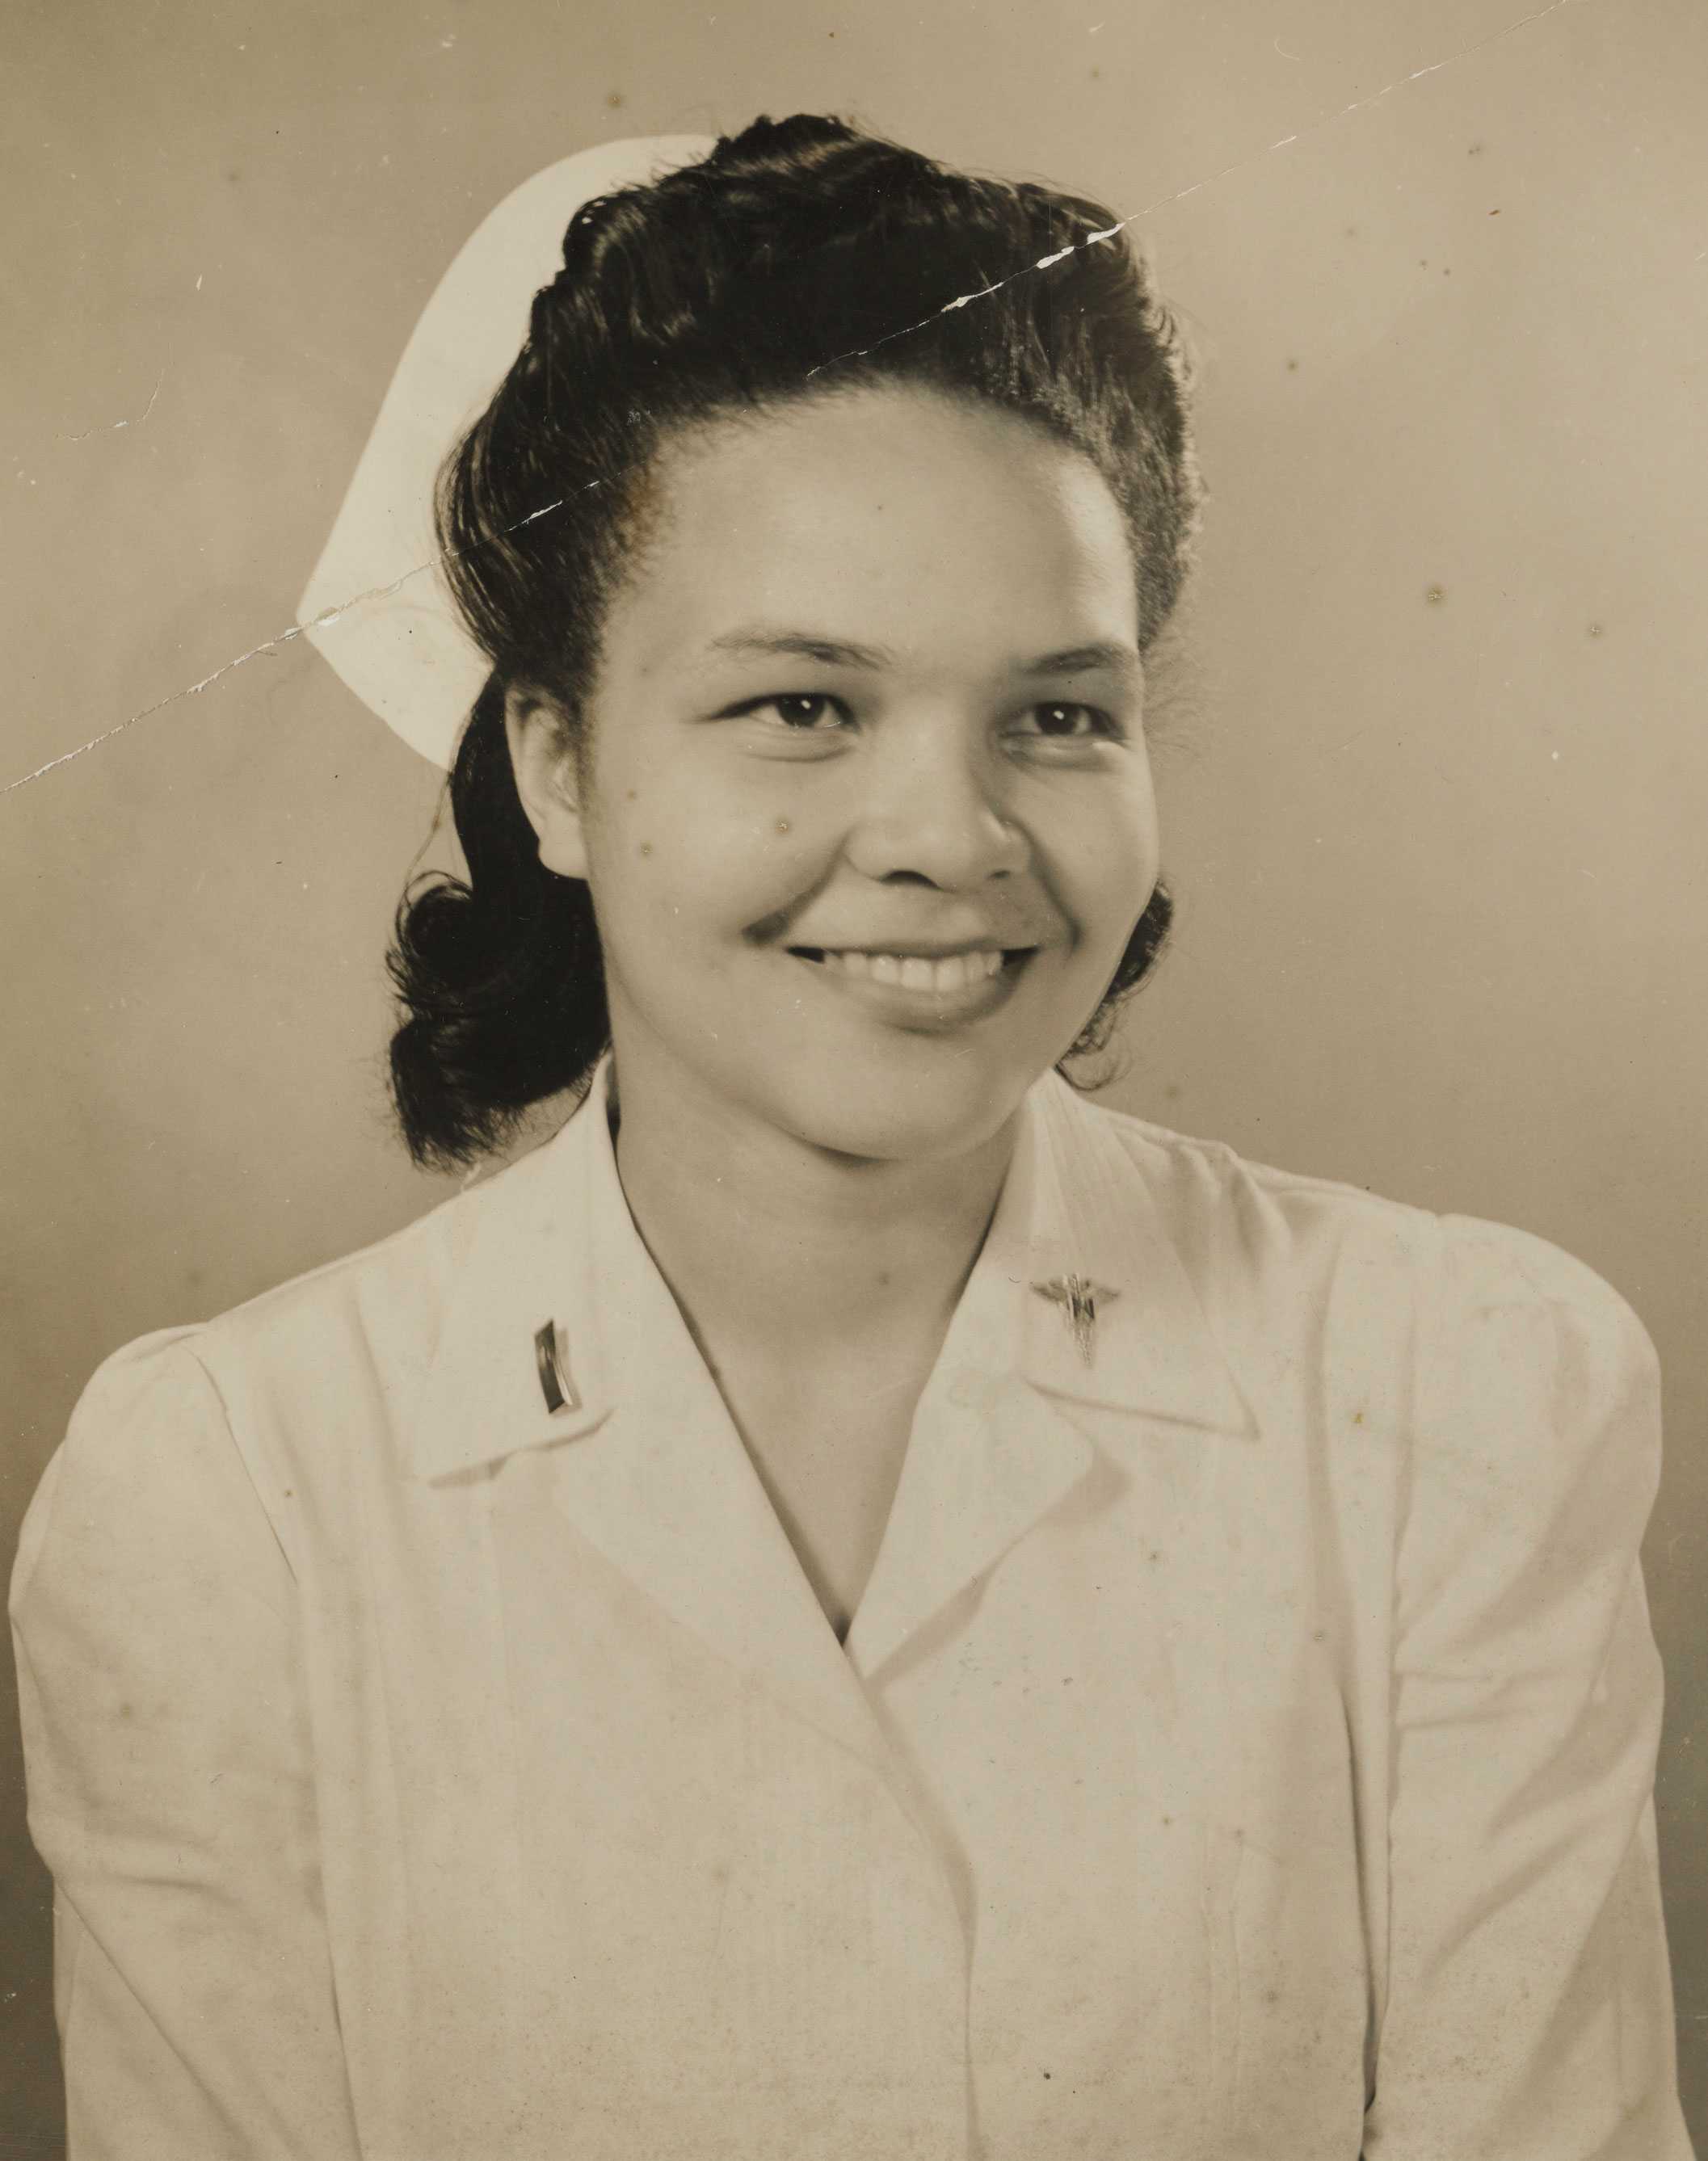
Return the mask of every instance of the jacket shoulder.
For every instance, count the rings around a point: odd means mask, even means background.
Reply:
[[[1081,1107],[1110,1138],[1174,1229],[1185,1235],[1220,1224],[1228,1235],[1242,1237],[1267,1258],[1303,1244],[1360,1238],[1422,1253],[1436,1243],[1442,1219],[1424,1207],[1328,1177],[1285,1169],[1245,1156],[1225,1142],[1185,1133],[1138,1115],[1099,1104],[1084,1103]]]
[[[67,1435],[76,1453],[121,1458],[133,1450],[137,1433],[219,1429],[247,1457],[283,1451],[267,1482],[283,1486],[310,1475],[308,1458],[335,1460],[372,1435],[406,1420],[446,1324],[459,1267],[477,1239],[503,1235],[503,1217],[523,1216],[545,1179],[549,1143],[437,1204],[390,1234],[301,1273],[207,1320],[155,1330],[119,1347],[103,1360],[81,1393]]]
[[[391,1354],[413,1364],[432,1354],[456,1268],[490,1217],[520,1205],[542,1180],[549,1143],[443,1199],[393,1232],[286,1280],[185,1332],[190,1347],[216,1368],[227,1361],[297,1355],[308,1345],[361,1346],[366,1356]]]
[[[1341,1180],[1254,1162],[1224,1143],[1185,1134],[1134,1114],[1089,1103],[1082,1107],[1121,1148],[1195,1273],[1232,1282],[1245,1278],[1314,1287],[1316,1307],[1403,1304],[1421,1355],[1452,1365],[1469,1336],[1487,1337],[1496,1315],[1505,1315],[1504,1332],[1549,1336],[1568,1362],[1579,1345],[1593,1361],[1652,1367],[1654,1352],[1642,1322],[1623,1296],[1589,1264],[1546,1237],[1516,1226],[1457,1211],[1439,1212]]]

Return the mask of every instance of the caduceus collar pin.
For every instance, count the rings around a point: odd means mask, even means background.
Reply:
[[[1090,1368],[1096,1361],[1096,1331],[1100,1303],[1107,1304],[1120,1295],[1118,1289],[1097,1284],[1075,1272],[1031,1284],[1032,1291],[1060,1307],[1064,1320],[1070,1329],[1084,1364]]]

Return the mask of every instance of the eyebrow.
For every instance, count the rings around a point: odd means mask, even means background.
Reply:
[[[836,639],[810,632],[752,628],[729,632],[711,641],[707,651],[742,658],[799,658],[825,664],[875,669],[894,664],[896,656],[885,648]]]
[[[1112,674],[1136,686],[1143,679],[1143,665],[1138,654],[1130,647],[1114,641],[1096,641],[1089,643],[1046,654],[1023,664],[1018,673],[1036,676],[1068,675],[1099,671]]]
[[[710,641],[709,653],[750,659],[801,658],[820,664],[876,670],[897,664],[897,656],[888,648],[838,639],[813,632],[753,627],[728,632]],[[1103,671],[1135,685],[1143,680],[1140,656],[1132,648],[1114,641],[1096,641],[1038,655],[1019,664],[1014,672],[1025,677],[1043,678]]]

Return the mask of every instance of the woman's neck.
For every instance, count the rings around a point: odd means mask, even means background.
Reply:
[[[616,1153],[625,1195],[640,1233],[701,1341],[799,1360],[878,1340],[940,1339],[988,1228],[1013,1152],[1016,1121],[964,1154],[927,1164],[859,1159],[820,1148],[716,1098],[648,1086],[645,1073],[624,1076]]]

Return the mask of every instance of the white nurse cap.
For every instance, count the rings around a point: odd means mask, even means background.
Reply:
[[[487,404],[522,348],[534,294],[558,274],[565,228],[583,203],[702,159],[715,146],[711,137],[683,135],[622,139],[580,152],[540,171],[497,204],[461,249],[426,305],[405,348],[297,615],[310,641],[344,682],[411,747],[440,766],[450,767],[462,726],[489,673],[488,663],[464,627],[439,564],[433,511],[435,481],[445,455]]]

